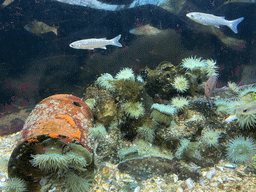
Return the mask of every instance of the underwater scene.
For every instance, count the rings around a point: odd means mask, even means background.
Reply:
[[[121,192],[211,192],[256,191],[256,0],[0,0],[0,191],[7,192],[102,192],[106,191]]]

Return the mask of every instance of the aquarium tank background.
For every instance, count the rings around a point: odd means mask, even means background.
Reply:
[[[256,58],[256,3],[252,0],[14,0],[0,0],[0,15],[0,152],[0,189],[4,191],[136,191],[226,191],[231,190],[254,191],[256,183],[256,70],[255,66]]]

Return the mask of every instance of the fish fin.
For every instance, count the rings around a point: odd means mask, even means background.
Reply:
[[[216,28],[220,28],[220,26],[219,25],[215,25]]]
[[[58,31],[57,31],[59,27],[58,25],[57,27],[53,27],[53,28],[52,32],[57,36],[58,35]]]
[[[238,33],[237,26],[239,23],[243,21],[244,17],[243,17],[230,21],[229,22],[228,26],[234,33]]]
[[[132,29],[128,31],[130,32],[128,33],[135,34],[135,29]]]
[[[107,49],[105,46],[103,47],[99,47],[102,49]]]
[[[121,36],[121,34],[119,34],[119,35],[112,39],[111,38],[112,44],[110,44],[118,47],[122,47],[122,44],[118,42],[120,40]]]

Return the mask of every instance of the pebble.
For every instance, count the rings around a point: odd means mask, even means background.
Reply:
[[[228,168],[234,168],[232,169],[237,168],[237,165],[235,164],[226,164],[225,167]]]
[[[193,189],[194,188],[194,184],[191,178],[188,178],[185,182],[187,186],[189,189]]]
[[[216,168],[215,167],[213,168],[208,172],[207,171],[206,178],[209,180],[213,179],[212,178],[216,173]]]

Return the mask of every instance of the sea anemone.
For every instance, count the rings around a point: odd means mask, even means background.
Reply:
[[[177,91],[182,93],[188,90],[189,88],[189,83],[187,79],[185,77],[181,76],[178,76],[174,78],[174,83],[172,84],[173,86]]]
[[[137,130],[138,135],[143,138],[144,138],[144,140],[149,142],[152,143],[154,139],[155,135],[155,130],[147,126],[141,126],[143,127],[139,127]]]
[[[92,186],[91,182],[93,182],[89,179],[88,179],[80,177],[72,172],[70,172],[66,174],[66,185],[68,189],[68,191],[77,192],[83,192],[90,191],[90,189]]]
[[[219,99],[214,101],[214,103],[217,107],[217,111],[227,112],[225,111],[227,111],[230,100],[221,98]]]
[[[142,76],[138,75],[137,78],[136,78],[138,82],[143,83],[144,83],[144,78],[143,80]]]
[[[182,59],[181,64],[182,67],[192,71],[195,69],[203,68],[206,67],[206,64],[204,60],[202,61],[200,56],[200,58],[196,58],[196,57],[195,55],[194,59],[192,55],[191,57]]]
[[[182,139],[181,139],[178,147],[176,153],[175,151],[175,156],[178,158],[180,158],[185,150],[189,147],[190,142],[191,141],[185,138],[184,138]]]
[[[255,87],[249,86],[251,87],[248,87],[243,90],[239,92],[239,98],[241,98],[245,96],[250,93],[255,93],[256,91],[256,87]]]
[[[228,87],[235,93],[239,93],[240,89],[239,91],[239,88],[237,84],[233,82],[232,84],[232,82],[228,82]]]
[[[99,77],[97,79],[95,83],[101,87],[105,88],[105,89],[113,91],[115,90],[115,86],[113,85],[113,81],[115,80],[112,75],[108,73],[105,73],[103,74]]]
[[[65,155],[73,154],[78,157],[82,157],[84,159],[77,158],[76,160],[81,162],[79,164],[84,166],[86,163],[86,165],[90,165],[93,161],[93,158],[90,152],[84,147],[80,144],[76,143],[71,143],[67,146],[69,147],[64,148],[64,151]]]
[[[173,106],[169,105],[159,104],[156,103],[151,106],[151,109],[153,109],[153,110],[150,117],[154,119],[153,120],[159,123],[162,123],[167,125],[168,126],[170,125],[173,119],[174,114],[176,111],[176,110]]]
[[[204,70],[206,70],[207,76],[208,77],[214,76],[218,76],[218,71],[217,73],[218,67],[217,65],[216,67],[216,63],[218,63],[212,59],[211,59],[204,60],[204,63],[206,63],[206,67],[205,65]]]
[[[95,139],[104,138],[107,133],[107,132],[103,124],[98,123],[98,124],[95,125],[94,128],[91,128],[90,131]]]
[[[211,129],[204,129],[202,133],[201,140],[201,142],[205,144],[210,147],[215,146],[219,145],[218,144],[218,140],[220,137],[221,132],[220,131],[216,131]]]
[[[138,156],[138,150],[139,146],[138,145],[134,145],[132,146],[123,148],[118,151],[118,157],[121,161],[133,158]]]
[[[175,113],[176,109],[171,105],[167,105],[155,103],[151,106],[151,109],[155,109],[162,113],[168,114],[169,115],[173,115]]]
[[[126,115],[129,115],[130,118],[137,119],[142,116],[144,115],[145,110],[142,104],[143,103],[138,102],[134,103],[132,102],[128,102],[123,104],[122,103],[122,108]]]
[[[9,179],[4,185],[3,189],[7,192],[22,192],[27,191],[26,189],[26,185],[25,181],[22,180],[22,179],[14,177],[14,178]]]
[[[125,79],[129,79],[135,81],[135,76],[133,70],[130,68],[125,68],[123,69],[116,74],[115,78],[118,80]]]
[[[231,160],[233,162],[243,163],[247,161],[250,161],[255,154],[256,150],[256,146],[254,143],[253,139],[252,139],[248,137],[246,138],[242,136],[238,136],[233,139],[231,139],[227,145],[227,158]]]
[[[86,168],[85,168],[87,165],[87,163],[84,157],[77,155],[73,153],[69,153],[66,155],[64,155],[65,157],[69,163],[69,167],[71,167],[77,170],[82,171],[86,171]]]
[[[189,100],[188,100],[184,97],[180,96],[182,97],[176,97],[172,98],[171,104],[179,111],[183,110],[185,107],[189,105]]]
[[[43,171],[50,172],[55,172],[60,170],[64,170],[68,169],[68,162],[66,158],[62,155],[58,154],[39,154],[35,155],[31,155],[32,158],[31,163],[33,166],[38,167]]]
[[[255,125],[256,121],[256,114],[244,114],[246,115],[236,113],[237,119],[237,121],[239,125],[242,129],[247,128],[249,128]]]

